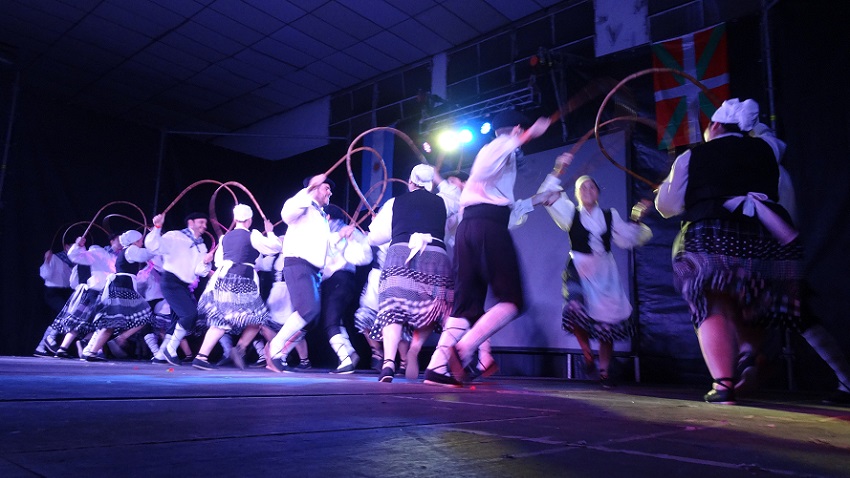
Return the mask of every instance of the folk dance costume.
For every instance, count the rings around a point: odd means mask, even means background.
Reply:
[[[229,359],[240,368],[245,368],[245,351],[247,344],[253,340],[262,325],[269,316],[269,312],[259,292],[259,278],[254,267],[259,254],[274,254],[280,251],[280,242],[270,229],[265,236],[257,230],[249,231],[253,214],[252,208],[243,204],[237,204],[232,211],[237,225],[220,239],[220,245],[215,254],[217,269],[199,300],[199,314],[206,317],[209,327],[200,350],[192,364],[196,368],[207,370],[212,367],[208,360],[208,355],[212,349],[227,333],[242,334],[238,343],[229,352]]]
[[[259,280],[254,268],[254,263],[260,253],[267,254],[275,254],[274,248],[281,248],[276,236],[267,237],[256,230],[249,231],[245,228],[237,226],[221,238],[221,242],[215,256],[216,271],[209,281],[199,300],[198,308],[200,313],[206,316],[208,326],[238,333],[246,326],[263,324],[268,318],[269,312],[259,293]]]
[[[162,266],[163,260],[161,255],[153,255],[146,265],[137,275],[137,284],[139,292],[152,308],[153,316],[151,327],[153,333],[161,336],[168,332],[171,324],[171,310],[164,298],[162,293],[161,284],[164,273]],[[155,352],[153,348],[150,349]]]
[[[78,272],[81,281],[85,275],[89,275],[85,282],[81,282],[69,299],[51,326],[58,333],[66,335],[62,345],[55,356],[62,358],[70,358],[66,348],[78,337],[84,337],[96,330],[93,321],[99,304],[100,296],[108,278],[114,272],[116,254],[111,247],[105,248],[94,245],[87,250],[77,242],[68,251],[68,256],[71,261],[79,265]]]
[[[682,213],[683,225],[673,247],[673,264],[676,286],[688,303],[694,328],[698,328],[708,315],[706,294],[713,291],[726,293],[737,297],[747,323],[765,325],[783,325],[797,331],[808,329],[807,318],[801,316],[799,282],[802,278],[802,246],[794,236],[777,237],[761,222],[771,213],[787,226],[791,221],[786,211],[776,203],[779,172],[772,151],[763,140],[732,133],[720,136],[680,155],[675,161],[670,174],[663,182],[656,200],[656,208],[666,217]],[[738,206],[728,209],[730,198],[742,198]],[[755,201],[760,204],[758,213],[753,214]],[[763,195],[763,199],[755,196],[752,192]]]
[[[802,248],[787,211],[778,204],[779,169],[773,149],[763,140],[743,135],[737,131],[751,131],[758,116],[743,117],[744,104],[754,104],[751,99],[742,103],[733,99],[725,101],[712,117],[708,132],[710,139],[677,157],[668,176],[660,185],[655,208],[665,217],[683,215],[682,227],[673,247],[674,283],[688,304],[704,357],[716,385],[703,397],[710,403],[734,403],[734,371],[738,350],[734,334],[722,333],[719,324],[730,323],[735,326],[739,320],[748,325],[781,325],[799,332],[810,329],[815,318],[802,314],[800,296],[803,273],[801,265]],[[709,308],[717,296],[736,309],[737,320]],[[711,333],[705,332],[706,323]]]
[[[285,281],[283,271],[285,258],[280,253],[273,255],[265,256],[258,260],[258,267],[268,268],[273,276],[273,282],[266,303],[270,313],[269,317],[263,325],[262,329],[265,337],[268,341],[262,355],[265,359],[265,367],[276,372],[293,370],[298,371],[305,371],[312,368],[308,355],[307,345],[306,341],[301,341],[294,345],[298,353],[300,361],[296,367],[280,369],[269,359],[270,355],[269,349],[270,343],[274,336],[279,333],[287,319],[295,312],[289,290]],[[278,240],[282,243],[285,236],[279,236]],[[284,356],[283,363],[287,360]]]
[[[131,329],[138,328],[152,323],[152,311],[147,301],[138,291],[137,275],[145,263],[153,257],[149,251],[133,244],[142,238],[142,234],[134,230],[126,232],[120,236],[121,243],[124,247],[116,258],[115,265],[116,273],[109,276],[100,299],[101,306],[94,320],[94,325],[97,330],[109,329],[116,333]]]
[[[353,373],[359,362],[359,356],[352,345],[343,321],[344,316],[349,313],[354,300],[357,296],[355,274],[356,266],[367,265],[372,261],[372,251],[364,235],[356,229],[349,238],[339,238],[339,231],[346,225],[341,219],[330,219],[329,223],[330,231],[328,254],[322,271],[320,324],[327,336],[329,344],[339,358],[338,367],[330,373],[346,374]]]
[[[67,256],[65,250],[57,253],[46,255],[43,263],[39,269],[40,276],[44,281],[44,299],[54,318],[60,313],[67,302],[73,290],[70,282],[72,271],[75,265]],[[53,357],[58,347],[56,340],[56,332],[52,327],[52,320],[46,329],[33,354],[38,357]]]
[[[443,242],[447,213],[445,201],[430,191],[434,171],[430,166],[421,165],[414,167],[410,183],[420,187],[398,197],[389,199],[370,224],[369,242],[374,245],[390,242],[379,285],[379,308],[376,322],[371,333],[372,339],[384,341],[384,364],[378,380],[391,383],[395,372],[394,361],[402,329],[408,325],[414,333],[407,359],[407,378],[418,376],[418,353],[422,343],[435,325],[440,324],[451,309],[454,298],[454,283],[450,261]],[[387,327],[396,324],[400,326],[393,336],[386,337]]]
[[[629,249],[643,244],[653,236],[648,227],[639,222],[646,208],[646,204],[640,203],[633,208],[630,222],[623,221],[615,209],[603,209],[599,207],[599,186],[590,176],[581,176],[575,182],[575,192],[578,208],[569,200],[559,185],[560,181],[554,175],[549,175],[541,186],[539,192],[556,192],[554,202],[546,208],[558,226],[569,234],[571,250],[563,276],[563,293],[565,301],[562,314],[562,327],[566,332],[575,336],[584,355],[586,373],[591,374],[597,367],[590,344],[591,338],[599,341],[599,380],[602,387],[609,388],[614,385],[608,371],[612,359],[615,341],[630,338],[634,333],[634,327],[631,319],[632,307],[621,283],[615,259],[611,251],[612,243],[624,249]]]
[[[517,175],[516,162],[521,144],[544,133],[549,124],[548,119],[540,118],[529,130],[522,131],[520,125],[525,120],[519,112],[505,111],[494,117],[495,139],[481,148],[475,159],[460,199],[463,217],[457,229],[454,258],[455,278],[454,306],[425,374],[426,383],[453,386],[458,386],[471,375],[463,369],[474,361],[474,352],[492,335],[513,320],[524,307],[523,289],[515,246],[508,230],[515,201],[513,191]],[[485,312],[484,308],[488,287],[498,303]],[[451,377],[448,373],[447,364],[451,366]]]
[[[209,274],[211,266],[204,261],[208,251],[202,238],[198,236],[188,227],[181,230],[175,230],[162,234],[160,225],[153,228],[145,237],[145,247],[154,254],[161,255],[163,259],[162,269],[164,271],[160,285],[163,296],[177,320],[173,334],[165,339],[158,353],[154,355],[154,360],[164,360],[173,365],[181,365],[177,355],[177,349],[181,341],[194,326],[198,316],[197,304],[191,288],[198,278]],[[205,217],[199,214],[192,214],[186,221],[205,220]]]
[[[644,245],[652,236],[651,230],[645,224],[622,220],[615,209],[603,209],[596,207],[589,210],[581,206],[577,207],[562,193],[560,199],[546,209],[559,227],[569,233],[571,249],[563,279],[563,293],[565,301],[562,317],[562,328],[572,335],[577,327],[587,332],[589,338],[609,342],[626,339],[634,335],[634,327],[631,320],[632,306],[623,287],[611,247],[613,243],[624,250]],[[557,178],[549,175],[539,191],[556,191],[561,189]]]
[[[276,369],[283,370],[287,368],[285,360],[290,351],[304,338],[307,328],[313,326],[319,317],[321,304],[320,294],[321,272],[326,260],[330,230],[327,216],[322,205],[317,202],[316,195],[327,205],[331,194],[332,181],[326,179],[323,183],[310,187],[310,178],[304,180],[305,187],[284,203],[281,212],[281,217],[288,226],[287,232],[284,237],[281,255],[283,259],[283,275],[292,303],[293,311],[269,345],[269,353]]]

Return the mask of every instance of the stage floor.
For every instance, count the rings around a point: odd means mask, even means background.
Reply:
[[[85,363],[80,361],[26,357],[0,357],[0,477],[251,477],[500,477],[696,477],[727,478],[762,476],[821,477],[850,476],[850,409],[820,405],[821,393],[764,392],[733,407],[702,403],[703,390],[625,383],[612,390],[602,390],[595,383],[547,379],[525,379],[498,377],[461,389],[449,389],[396,378],[392,384],[379,383],[375,374],[332,375],[324,371],[276,374],[262,369],[205,371],[138,362]]]

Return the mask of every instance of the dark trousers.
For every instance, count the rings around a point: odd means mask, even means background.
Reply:
[[[189,285],[181,280],[175,275],[169,272],[164,272],[160,286],[164,300],[168,303],[172,311],[172,321],[174,321],[176,315],[176,323],[182,326],[187,331],[193,330],[198,316],[197,306],[197,302],[194,295],[189,289]]]
[[[356,281],[354,272],[340,270],[336,272],[328,278],[322,281],[321,288],[321,304],[320,323],[329,338],[342,332],[343,324],[343,319],[346,313],[350,312],[353,301],[357,298]]]

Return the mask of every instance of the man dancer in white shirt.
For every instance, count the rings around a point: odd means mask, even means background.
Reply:
[[[305,328],[314,324],[319,316],[321,304],[320,293],[321,271],[325,264],[330,234],[330,229],[326,213],[323,208],[328,205],[334,183],[323,174],[320,174],[304,180],[305,187],[285,202],[281,211],[281,217],[288,226],[284,239],[281,255],[284,259],[283,275],[292,300],[293,311],[269,345],[269,351],[274,367],[280,370],[286,370],[285,358],[295,345],[303,339],[306,333]],[[353,230],[350,225],[339,232],[341,238],[348,238]]]
[[[164,360],[173,365],[182,365],[177,355],[177,348],[182,340],[195,325],[198,315],[196,299],[190,287],[197,278],[204,277],[209,274],[213,257],[203,241],[202,236],[207,227],[207,217],[201,213],[191,213],[186,218],[186,228],[181,230],[172,230],[162,235],[162,228],[165,218],[165,214],[157,214],[152,220],[154,227],[145,237],[145,247],[153,253],[163,256],[161,292],[177,319],[173,334],[164,341],[156,358]]]
[[[481,149],[475,159],[467,182],[460,197],[463,219],[458,227],[455,246],[456,272],[454,310],[444,325],[446,329],[469,329],[455,344],[454,334],[442,334],[437,348],[447,356],[453,377],[458,383],[469,379],[464,367],[472,362],[476,350],[490,337],[518,316],[524,305],[523,292],[516,250],[508,230],[514,199],[513,191],[516,179],[518,149],[526,142],[543,134],[551,123],[548,117],[541,117],[528,129],[523,129],[524,117],[520,112],[508,110],[498,114],[493,120],[496,138]],[[434,372],[434,358],[425,377],[434,383],[451,384],[451,380]],[[498,302],[485,312],[484,308],[488,287]]]
[[[51,250],[46,251],[44,255],[44,261],[39,270],[40,275],[44,282],[44,299],[51,311],[54,318],[59,314],[73,291],[71,287],[70,280],[72,269],[75,265],[67,256],[67,252],[73,243],[64,244],[63,251],[55,253]],[[57,350],[56,333],[52,327],[48,326],[34,353],[37,357],[53,357]]]

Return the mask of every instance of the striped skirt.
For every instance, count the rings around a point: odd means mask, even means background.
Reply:
[[[383,329],[386,325],[397,323],[414,330],[430,326],[438,327],[451,311],[454,295],[454,283],[450,260],[444,249],[429,245],[422,253],[415,256],[405,265],[410,250],[405,242],[390,246],[381,275],[379,287],[379,303],[377,316],[369,337],[379,341],[383,339]]]
[[[84,285],[80,285],[76,289],[52,324],[52,328],[59,333],[64,334],[72,332],[76,332],[81,338],[95,330],[93,323],[92,323],[98,308],[101,291],[90,289]]]
[[[93,324],[96,329],[111,329],[115,332],[122,332],[137,327],[152,324],[153,318],[152,312],[148,303],[133,287],[133,281],[128,277],[117,276],[108,286],[107,297],[101,300],[101,304],[94,319]]]
[[[783,246],[757,222],[743,222],[713,219],[684,224],[673,247],[674,283],[689,306],[694,327],[698,328],[709,315],[707,296],[717,294],[732,299],[740,312],[740,319],[749,324],[763,327],[782,326],[798,331],[804,331],[811,324],[801,314],[802,247],[797,239]]]
[[[213,287],[206,290],[200,298],[198,308],[199,314],[206,317],[207,325],[235,333],[240,333],[245,327],[262,325],[270,316],[268,309],[260,296],[258,287],[253,279],[236,274],[226,274],[214,279],[216,281]]]

